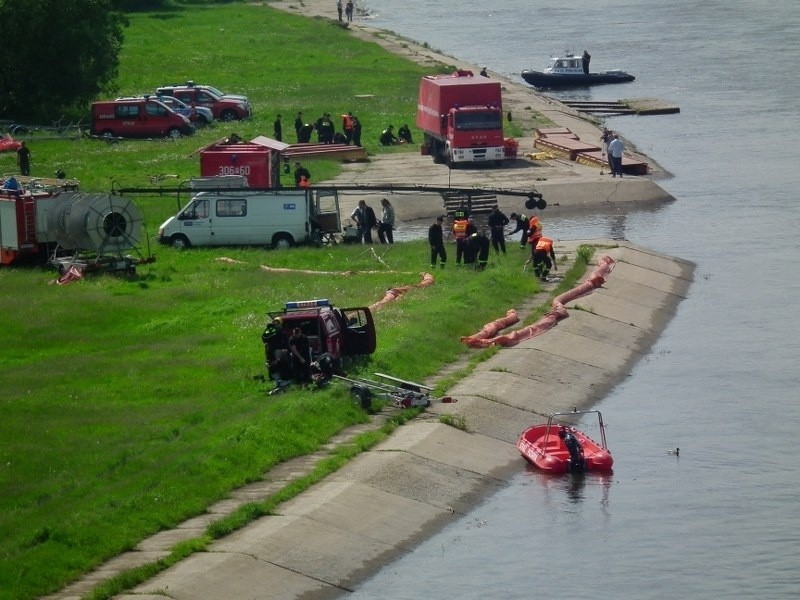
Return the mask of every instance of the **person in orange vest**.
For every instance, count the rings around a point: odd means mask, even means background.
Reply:
[[[342,117],[343,129],[346,141],[348,145],[352,142],[353,138],[354,122],[352,112],[347,112],[349,113],[341,115]]]
[[[469,222],[465,213],[457,214],[450,232],[456,243],[456,264],[461,265],[468,237],[468,231]]]
[[[295,166],[294,175],[296,187],[300,187],[305,188],[310,187],[310,173],[299,161],[295,162]]]
[[[542,281],[546,281],[551,268],[556,271],[558,270],[553,245],[553,240],[544,236],[540,236],[535,246],[533,254],[533,269],[534,275]]]

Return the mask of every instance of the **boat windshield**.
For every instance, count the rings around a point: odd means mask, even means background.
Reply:
[[[464,131],[494,129],[498,129],[502,128],[502,113],[498,111],[488,111],[486,112],[471,112],[467,113],[461,112],[456,114],[455,123],[455,130]]]

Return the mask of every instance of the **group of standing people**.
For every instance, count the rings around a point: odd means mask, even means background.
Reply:
[[[294,126],[298,143],[310,143],[313,132],[317,130],[317,142],[328,144],[337,143],[350,145],[361,146],[361,134],[362,126],[360,120],[351,112],[341,115],[342,123],[342,131],[337,132],[334,120],[330,113],[324,112],[313,124],[304,120],[302,111],[298,111],[294,122]],[[274,139],[282,141],[281,115],[278,115],[274,125]]]
[[[473,219],[467,215],[466,211],[456,211],[454,222],[449,234],[445,235],[444,216],[439,216],[429,228],[428,239],[431,250],[430,255],[431,268],[439,267],[444,268],[447,261],[445,241],[452,237],[456,244],[456,264],[474,264],[478,271],[486,268],[491,246],[497,255],[506,254],[505,237],[505,226],[513,221],[516,225],[510,236],[521,230],[520,249],[530,246],[532,255],[525,264],[533,263],[533,273],[542,281],[547,281],[550,270],[557,270],[553,239],[543,236],[541,223],[537,216],[528,217],[523,214],[511,213],[511,218],[506,217],[499,207],[493,206],[487,222],[491,239],[486,234],[486,228],[478,228]]]
[[[336,0],[337,11],[338,15],[338,19],[340,22],[343,21],[343,11],[347,21],[350,22],[353,20],[354,8],[354,3],[352,0],[348,0],[343,6],[342,0]]]
[[[357,206],[349,216],[355,222],[358,234],[358,243],[370,244],[373,243],[372,230],[377,229],[379,240],[381,244],[394,244],[393,231],[395,227],[395,213],[394,208],[387,198],[381,198],[381,217],[378,221],[374,209],[367,204],[365,200],[360,200]]]

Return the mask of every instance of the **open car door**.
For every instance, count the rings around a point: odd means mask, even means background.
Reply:
[[[371,355],[376,349],[376,333],[373,318],[370,310],[366,306],[356,308],[346,308],[340,309],[343,319],[343,335],[342,356]]]

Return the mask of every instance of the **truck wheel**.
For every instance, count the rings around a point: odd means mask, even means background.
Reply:
[[[182,137],[182,135],[179,129],[175,127],[169,129],[167,133],[168,137],[172,138],[173,139],[178,139]]]
[[[170,243],[171,246],[177,249],[186,249],[192,246],[189,241],[184,235],[176,235],[171,238]]]
[[[289,234],[285,233],[279,233],[274,236],[272,240],[272,245],[274,249],[281,250],[285,250],[291,248],[294,244],[294,240]]]
[[[233,121],[238,119],[238,115],[233,109],[227,109],[222,112],[220,116],[220,120],[225,121]]]

